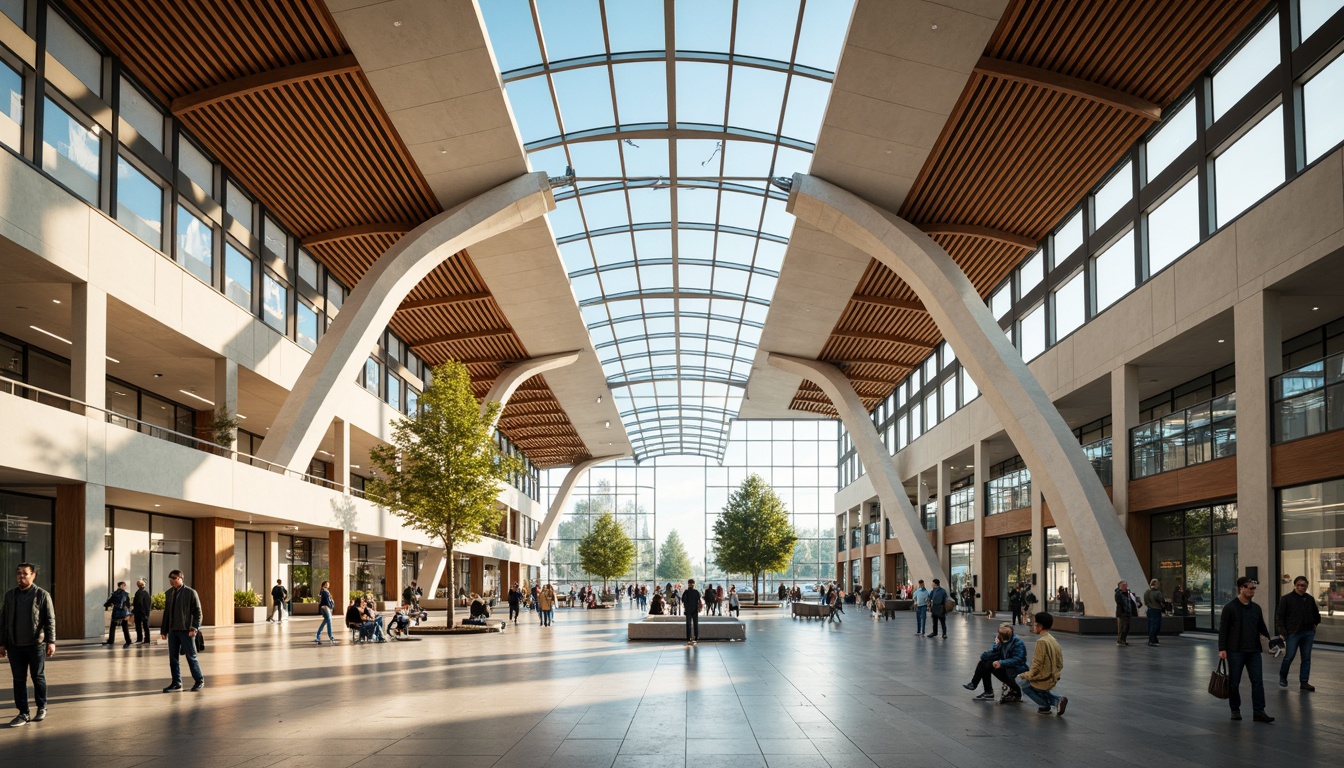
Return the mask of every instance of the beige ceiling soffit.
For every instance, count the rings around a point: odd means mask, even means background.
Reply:
[[[894,343],[923,350],[933,350],[933,344],[906,337],[867,331],[836,329],[831,335],[840,337],[883,342]]]
[[[410,222],[378,222],[351,226],[313,234],[301,240],[300,245],[304,247],[329,244],[345,240],[371,236],[388,235],[403,235],[414,229],[417,225]]]
[[[511,328],[494,328],[489,329],[437,336],[415,341],[407,341],[409,347],[422,347],[478,339],[495,337],[507,335],[513,333]]]
[[[1161,106],[1124,92],[1081,79],[1040,68],[993,58],[988,56],[982,56],[973,70],[977,73],[989,77],[1013,81],[1036,86],[1085,99],[1142,117],[1155,122],[1161,119]]]
[[[918,312],[926,311],[922,303],[917,300],[893,298],[874,296],[855,294],[850,300],[859,303]]]
[[[993,241],[1015,246],[1028,250],[1035,249],[1039,243],[1031,238],[984,226],[960,224],[940,223],[920,225],[919,229],[930,236],[939,235],[947,235],[964,236]]]
[[[912,364],[896,362],[879,358],[869,358],[862,357],[858,358],[845,358],[841,360],[822,360],[837,366],[877,365],[908,370],[912,370],[917,366]]]
[[[520,389],[524,382],[542,373],[571,365],[579,359],[582,349],[519,361],[504,370],[496,380],[481,403],[481,415],[486,416],[491,402],[502,404],[494,416],[494,424],[498,423],[500,417],[511,396]]]
[[[397,311],[415,310],[441,306],[446,306],[490,299],[493,295],[488,292],[470,293],[403,301]]]
[[[186,113],[232,99],[298,83],[355,72],[361,69],[353,53],[338,56],[310,61],[246,76],[192,93],[173,100],[170,109],[174,115],[180,117]]]

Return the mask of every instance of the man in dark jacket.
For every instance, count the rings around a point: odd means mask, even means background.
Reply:
[[[949,594],[941,585],[939,579],[933,579],[933,588],[930,592],[928,600],[930,614],[932,618],[932,631],[926,637],[932,638],[938,635],[938,626],[942,624],[942,638],[947,639],[946,610],[946,602],[949,598]]]
[[[45,659],[54,656],[56,639],[53,602],[49,593],[33,584],[37,572],[36,565],[21,562],[16,569],[17,587],[6,592],[0,604],[0,658],[8,658],[13,676],[15,704],[19,714],[8,724],[12,727],[19,727],[31,721],[43,721],[46,716],[47,691],[44,670]],[[27,684],[29,675],[32,679],[37,710],[36,716],[31,716],[27,693]]]
[[[1022,694],[1015,678],[1028,669],[1025,645],[1015,634],[1012,623],[1000,623],[992,648],[983,653],[975,671],[972,683],[962,686],[972,691],[979,685],[983,684],[983,692],[974,698],[978,700],[993,701],[995,697],[990,679],[995,677],[1010,688],[1000,703],[1020,702]]]
[[[111,613],[108,638],[104,645],[114,645],[116,630],[120,625],[124,639],[124,647],[130,647],[131,643],[127,621],[131,613],[131,600],[126,588],[126,582],[118,582],[117,587],[105,603],[103,608],[111,608]]]
[[[1127,646],[1127,637],[1130,626],[1130,618],[1137,615],[1138,605],[1136,597],[1129,588],[1127,582],[1122,580],[1118,584],[1114,594],[1115,604],[1115,612],[1117,628],[1117,645]]]
[[[275,586],[271,589],[272,605],[271,613],[268,617],[268,623],[282,623],[285,619],[285,607],[288,593],[281,579],[277,579]]]
[[[1321,621],[1318,605],[1315,598],[1307,594],[1308,580],[1303,576],[1298,576],[1293,583],[1294,589],[1280,598],[1275,614],[1277,635],[1285,639],[1286,651],[1279,670],[1279,687],[1287,687],[1290,667],[1298,650],[1301,650],[1302,657],[1299,673],[1300,690],[1310,692],[1316,690],[1309,682],[1311,663],[1311,653],[1316,627]]]
[[[516,622],[519,616],[523,598],[523,594],[518,585],[515,581],[508,593],[509,617],[510,621]]]
[[[137,590],[132,599],[132,615],[134,619],[136,632],[136,643],[150,644],[151,636],[148,623],[151,610],[151,597],[146,588],[145,580],[141,579],[136,582]]]
[[[1253,600],[1258,583],[1244,575],[1236,581],[1238,596],[1223,608],[1220,620],[1218,644],[1219,658],[1227,660],[1231,689],[1230,703],[1232,720],[1241,720],[1240,708],[1241,700],[1239,688],[1243,670],[1247,672],[1251,682],[1253,713],[1254,721],[1269,723],[1275,720],[1265,712],[1266,703],[1262,677],[1262,651],[1259,636],[1270,637],[1261,609]]]
[[[198,661],[195,640],[202,622],[202,610],[199,597],[195,590],[185,585],[182,572],[175,569],[169,573],[169,588],[165,596],[165,607],[161,630],[161,638],[168,641],[169,662],[172,679],[171,684],[163,689],[164,693],[183,690],[178,654],[185,654],[194,682],[192,692],[199,691],[204,687],[205,681]]]
[[[695,646],[698,642],[698,619],[702,604],[701,594],[695,587],[695,579],[689,579],[687,589],[681,594],[681,601],[685,611],[687,636],[687,646]]]

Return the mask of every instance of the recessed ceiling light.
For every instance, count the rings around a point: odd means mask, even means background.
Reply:
[[[1312,311],[1317,311],[1319,310],[1319,306],[1313,306],[1312,309]]]
[[[58,305],[62,303],[61,300],[57,299],[52,299],[52,303],[57,304],[59,304]]]
[[[152,378],[160,379],[158,378],[163,378],[164,374],[162,373],[154,373]]]
[[[196,392],[179,389],[179,392],[187,396],[210,405],[214,407],[215,402],[207,399],[195,393]]]
[[[602,403],[602,396],[598,395],[600,396],[597,396],[596,401],[597,405]]]
[[[108,361],[110,362],[119,364],[121,361],[117,359],[110,356],[105,356]]]
[[[152,506],[157,507],[161,507],[161,504],[156,503]]]
[[[1221,344],[1221,343],[1225,343],[1225,339],[1218,339],[1217,342]]]
[[[604,424],[604,428],[609,429],[611,425],[611,421],[605,421]]]

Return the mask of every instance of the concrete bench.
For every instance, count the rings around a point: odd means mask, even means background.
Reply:
[[[883,601],[883,606],[882,617],[886,619],[894,619],[896,611],[903,611],[907,612],[913,610],[914,600],[887,599]]]
[[[640,621],[628,623],[628,640],[685,640],[686,635],[685,616],[649,616]],[[730,617],[710,617],[702,616],[699,621],[699,640],[729,640],[744,641],[746,637],[746,625],[740,620]]]
[[[817,603],[810,603],[796,602],[792,604],[792,616],[795,618],[826,618],[830,616],[831,608],[828,606]]]

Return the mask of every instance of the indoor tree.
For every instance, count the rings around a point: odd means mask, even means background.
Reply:
[[[730,496],[727,504],[714,524],[714,555],[718,563],[727,573],[751,573],[753,585],[753,603],[759,603],[761,577],[765,572],[786,570],[793,555],[797,536],[783,503],[773,489],[759,475],[752,473]]]
[[[495,502],[502,482],[522,469],[521,459],[503,454],[498,448],[492,424],[502,405],[491,402],[483,414],[471,387],[471,379],[466,366],[453,360],[434,368],[429,385],[419,398],[417,412],[395,421],[390,443],[377,446],[370,453],[375,475],[367,484],[367,493],[412,528],[442,542],[450,564],[458,544],[479,541],[482,532],[497,530],[504,513]],[[448,595],[456,594],[455,568],[447,568]],[[447,626],[455,625],[454,613],[450,607]]]
[[[579,543],[578,552],[583,569],[587,572],[603,579],[603,593],[607,593],[607,583],[609,579],[616,578],[626,573],[634,563],[636,549],[628,534],[611,513],[604,513],[594,520],[592,529]]]
[[[657,578],[671,582],[680,582],[690,578],[693,572],[691,561],[677,531],[673,529],[668,535],[659,551],[657,562]]]

